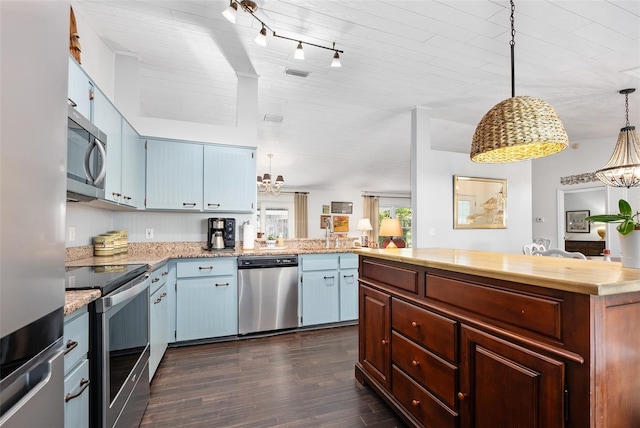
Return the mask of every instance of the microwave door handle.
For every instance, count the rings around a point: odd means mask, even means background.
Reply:
[[[105,177],[106,173],[106,166],[107,162],[106,153],[105,149],[102,143],[95,137],[94,142],[95,146],[97,147],[100,153],[102,160],[102,166],[97,176],[94,180],[94,185],[99,185]]]
[[[85,177],[93,184],[95,181],[91,171],[90,162],[91,153],[92,153],[95,147],[95,141],[94,141],[90,143],[85,151],[84,161],[83,166]]]

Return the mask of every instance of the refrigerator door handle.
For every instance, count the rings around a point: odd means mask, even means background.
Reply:
[[[0,426],[42,389],[46,386],[50,379],[52,374],[53,361],[60,356],[63,352],[59,347],[52,347],[39,358],[40,360],[35,365],[21,373],[9,384],[0,388]]]

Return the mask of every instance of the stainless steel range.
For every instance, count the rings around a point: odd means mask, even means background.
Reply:
[[[90,370],[90,426],[105,428],[138,426],[146,408],[149,398],[149,282],[146,265],[111,265],[66,268],[66,290],[81,289],[100,289],[103,296],[89,305],[90,321],[90,346],[89,350]]]

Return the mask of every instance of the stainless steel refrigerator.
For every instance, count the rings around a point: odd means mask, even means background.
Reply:
[[[0,427],[62,427],[64,423],[62,333],[63,329],[65,234],[66,185],[67,75],[69,28],[69,2],[1,0],[0,5],[0,49],[2,56],[0,125]]]

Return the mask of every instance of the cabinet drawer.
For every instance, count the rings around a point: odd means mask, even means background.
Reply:
[[[88,359],[84,359],[81,364],[65,377],[64,384],[64,410],[65,428],[74,427],[89,427],[89,396],[90,392],[89,383],[89,363]]]
[[[327,255],[305,255],[301,257],[301,261],[302,271],[332,270],[337,270],[339,265],[338,260],[338,256],[334,254],[329,254]]]
[[[181,261],[177,262],[177,278],[225,275],[233,274],[237,268],[237,262],[235,257],[228,257],[213,260],[212,258],[206,258],[190,261]]]
[[[457,341],[457,322],[405,302],[394,298],[392,301],[392,328],[400,332],[444,358],[455,363],[457,359],[456,345]]]
[[[64,360],[64,373],[66,374],[82,359],[86,358],[88,350],[89,330],[89,314],[86,310],[75,313],[73,313],[65,319],[64,330],[64,347],[65,351]]]
[[[459,310],[489,319],[492,323],[496,322],[513,326],[556,340],[561,341],[562,337],[562,300],[547,296],[526,294],[504,289],[499,289],[434,275],[427,275],[426,284],[426,297],[432,300],[442,302]]]
[[[458,415],[439,402],[435,397],[406,375],[398,368],[398,367],[392,366],[392,393],[402,405],[407,410],[426,427],[448,428],[452,428],[457,426]]]
[[[358,272],[361,278],[381,283],[384,285],[389,286],[416,294],[418,294],[418,283],[419,273],[415,270],[403,267],[381,263],[375,259],[364,259],[362,265],[362,272]]]
[[[358,256],[355,254],[340,254],[339,259],[339,268],[342,269],[357,269],[358,267]]]
[[[168,272],[168,268],[166,264],[152,271],[150,278],[150,295],[154,294],[157,290],[163,286],[167,281]]]
[[[391,346],[393,363],[417,380],[423,386],[428,386],[428,389],[449,406],[454,409],[456,402],[456,382],[457,368],[451,364],[440,358],[394,331],[392,334],[392,342]]]

